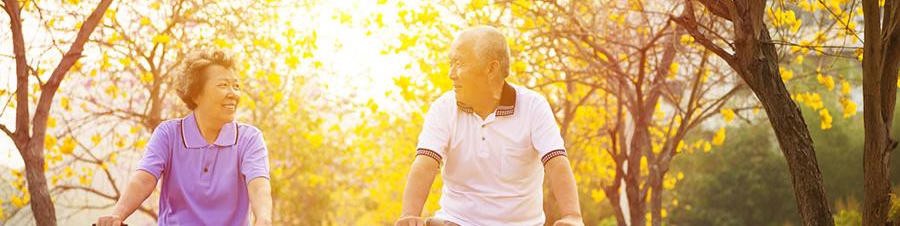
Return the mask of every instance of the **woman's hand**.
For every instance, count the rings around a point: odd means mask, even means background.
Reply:
[[[108,215],[100,217],[95,225],[100,226],[119,226],[123,224],[124,219],[122,219],[119,215],[111,214],[113,215]]]
[[[272,222],[267,220],[260,219],[256,219],[254,226],[271,226],[272,224]]]

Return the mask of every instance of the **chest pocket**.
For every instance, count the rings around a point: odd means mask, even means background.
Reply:
[[[508,181],[519,181],[528,178],[536,173],[536,170],[540,170],[540,165],[537,157],[537,153],[530,147],[525,147],[507,146],[502,149],[500,156],[500,173],[499,177],[503,180]]]

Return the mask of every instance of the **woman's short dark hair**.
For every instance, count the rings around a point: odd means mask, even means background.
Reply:
[[[204,70],[210,66],[215,65],[221,66],[233,70],[234,68],[234,62],[231,55],[220,49],[210,48],[203,48],[205,49],[193,51],[186,55],[180,64],[175,70],[175,89],[178,95],[190,110],[194,110],[198,104],[194,102],[194,98],[200,93],[208,78],[203,74]]]

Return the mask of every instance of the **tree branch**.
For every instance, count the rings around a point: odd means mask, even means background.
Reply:
[[[681,16],[675,17],[673,16],[672,20],[674,21],[686,30],[695,40],[706,48],[714,53],[724,60],[730,65],[737,66],[735,56],[727,52],[719,46],[715,44],[697,29],[697,21],[693,15],[692,0],[686,0],[685,9]]]

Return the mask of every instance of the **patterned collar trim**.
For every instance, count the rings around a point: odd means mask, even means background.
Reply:
[[[500,102],[495,111],[497,117],[506,116],[511,116],[515,113],[516,97],[516,90],[512,86],[505,82],[501,93],[501,97]],[[460,110],[467,113],[473,113],[474,109],[471,107],[462,103],[462,102],[457,101],[457,105]]]

